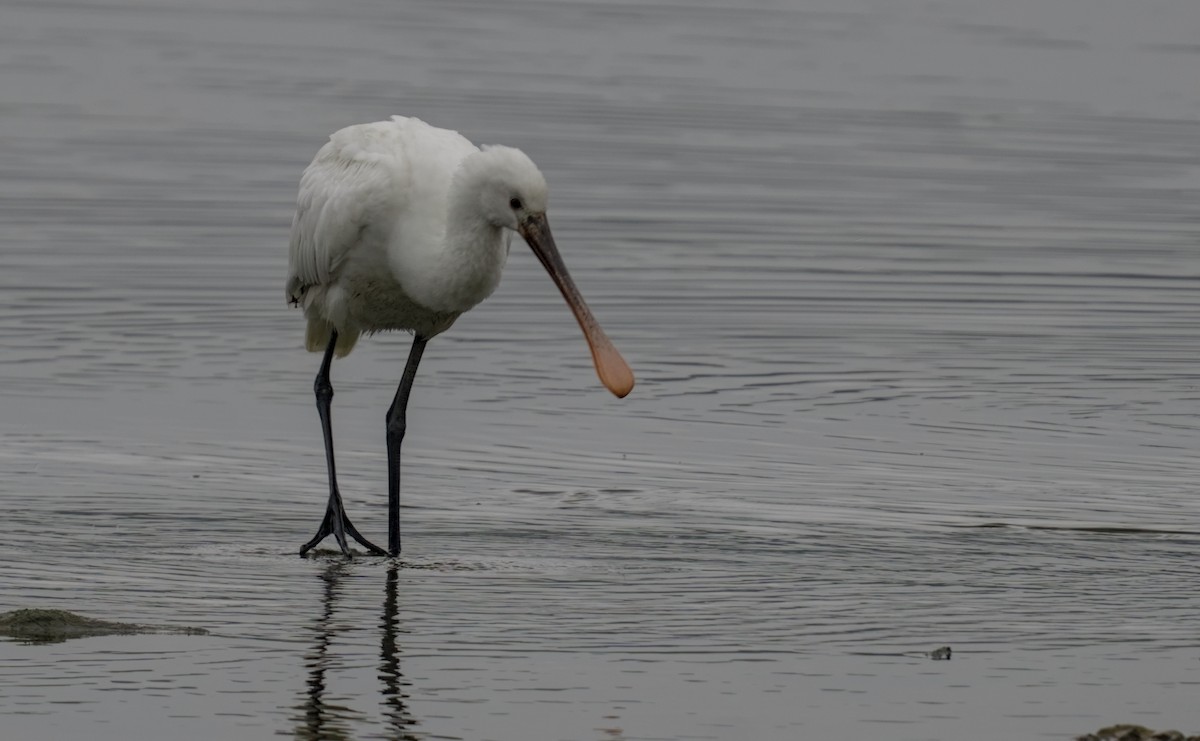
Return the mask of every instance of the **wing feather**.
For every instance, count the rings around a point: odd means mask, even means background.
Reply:
[[[403,152],[390,149],[371,129],[378,124],[350,127],[334,134],[302,174],[290,239],[289,270],[286,291],[289,302],[298,303],[308,288],[329,283],[368,227],[385,217],[385,209],[394,214],[398,198],[406,184],[402,182],[405,172],[400,165]]]

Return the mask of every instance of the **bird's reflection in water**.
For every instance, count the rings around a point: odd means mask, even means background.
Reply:
[[[331,702],[326,696],[326,673],[342,665],[338,657],[330,654],[330,645],[339,630],[333,618],[341,595],[339,584],[352,562],[339,558],[327,566],[320,575],[323,582],[323,597],[322,610],[313,627],[314,646],[304,659],[308,674],[305,697],[300,705],[293,736],[299,741],[339,741],[353,739],[352,724],[363,724],[367,721],[363,714],[349,707]],[[400,649],[397,639],[399,618],[398,593],[398,567],[393,564],[387,570],[382,621],[381,658],[378,677],[382,683],[385,723],[383,738],[393,741],[420,741],[421,736],[413,735],[410,729],[417,724],[407,707],[409,683],[400,671]]]
[[[319,575],[323,582],[322,610],[314,625],[313,632],[315,643],[305,659],[308,676],[304,701],[298,709],[302,712],[295,730],[295,738],[301,741],[334,741],[351,738],[347,720],[357,714],[348,707],[329,703],[326,698],[326,672],[336,664],[336,659],[329,656],[329,648],[336,632],[333,620],[336,605],[340,596],[339,583],[347,567],[347,561],[340,559],[331,562]]]
[[[411,684],[400,671],[400,647],[396,637],[399,631],[398,566],[394,563],[389,566],[386,579],[384,607],[382,621],[381,660],[379,666],[379,677],[383,684],[384,712],[389,733],[388,738],[394,741],[416,741],[420,738],[409,731],[418,723],[410,713],[407,703],[409,695],[405,689]]]

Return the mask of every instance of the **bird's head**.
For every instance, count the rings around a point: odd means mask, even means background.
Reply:
[[[544,217],[546,212],[548,191],[545,178],[531,159],[520,150],[503,146],[484,146],[481,151],[463,164],[467,176],[476,181],[479,204],[487,220],[495,226],[520,232],[521,223],[531,217]]]
[[[479,198],[478,204],[487,220],[497,227],[513,230],[522,236],[557,286],[574,314],[587,340],[598,375],[606,387],[618,397],[627,396],[634,384],[633,374],[593,316],[571,278],[555,244],[546,215],[548,191],[544,177],[530,158],[518,149],[501,146],[488,146],[464,160],[462,175],[471,180]]]

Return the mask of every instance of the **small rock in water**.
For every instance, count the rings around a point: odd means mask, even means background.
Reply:
[[[1200,735],[1186,736],[1182,733],[1174,730],[1162,731],[1154,731],[1143,726],[1132,724],[1119,724],[1104,728],[1092,733],[1077,737],[1077,741],[1200,741]]]
[[[950,660],[952,656],[952,649],[948,646],[943,646],[929,653],[929,657],[934,660]]]

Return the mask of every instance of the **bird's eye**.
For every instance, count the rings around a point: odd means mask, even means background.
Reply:
[[[522,207],[522,203],[519,198],[513,197],[515,198],[510,199],[509,206],[514,210],[520,210]]]

